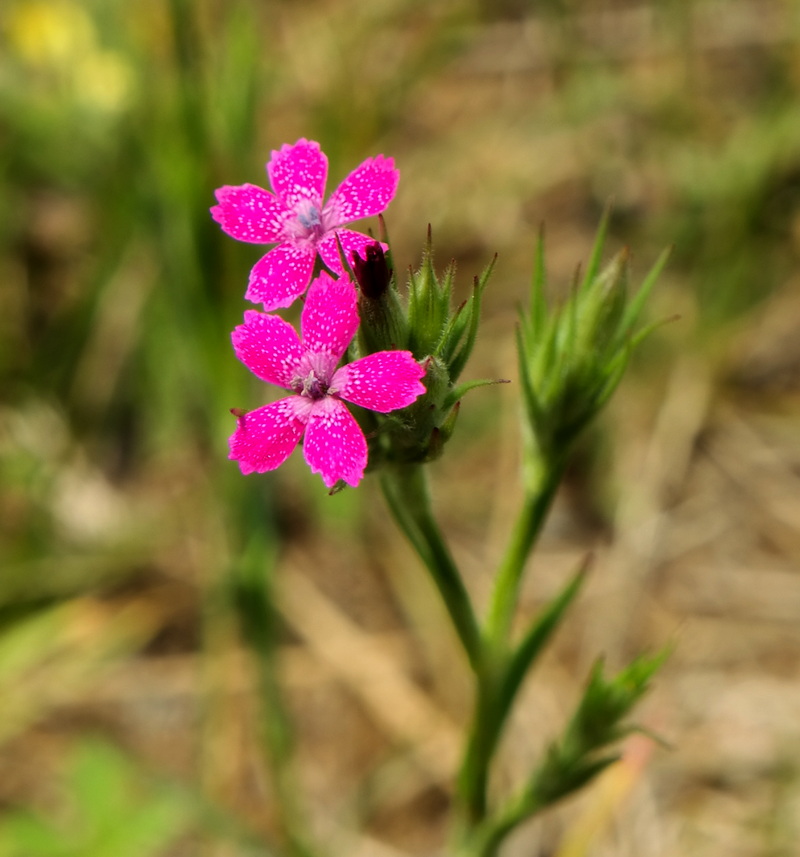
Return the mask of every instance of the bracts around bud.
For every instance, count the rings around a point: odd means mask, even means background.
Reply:
[[[455,264],[451,263],[440,277],[434,269],[430,226],[418,270],[409,270],[406,292],[400,293],[387,244],[376,241],[366,246],[361,254],[353,253],[351,269],[359,291],[358,305],[361,322],[358,339],[358,355],[382,349],[402,349],[410,351],[425,369],[424,384],[427,391],[412,406],[389,415],[369,415],[370,426],[363,426],[370,445],[370,468],[384,463],[423,463],[439,456],[453,433],[462,396],[472,388],[498,382],[494,380],[457,381],[476,343],[482,296],[495,260],[475,280],[470,298],[453,307]],[[381,221],[382,238],[386,239],[385,226]]]

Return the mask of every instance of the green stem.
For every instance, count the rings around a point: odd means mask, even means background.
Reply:
[[[543,466],[537,483],[528,491],[511,535],[509,545],[497,573],[483,636],[484,646],[482,661],[478,670],[474,713],[466,750],[459,777],[459,795],[462,808],[461,825],[457,839],[466,847],[476,829],[485,820],[488,809],[488,783],[491,764],[507,717],[519,686],[518,681],[509,695],[507,677],[514,662],[514,653],[510,638],[512,622],[517,606],[520,587],[526,562],[542,527],[563,473],[562,459]]]
[[[497,573],[485,625],[485,635],[491,645],[502,651],[507,647],[511,632],[511,627],[518,601],[520,588],[527,559],[541,530],[562,477],[564,469],[564,460],[560,459],[545,465],[536,486],[527,491],[522,508],[514,527],[508,547]]]
[[[487,819],[481,824],[476,826],[469,839],[465,840],[457,852],[458,857],[495,857],[500,846],[505,838],[521,821],[544,808],[545,804],[537,805],[534,801],[529,801],[523,805],[521,800],[512,801],[507,808],[495,817]]]
[[[385,469],[381,475],[381,486],[391,513],[427,568],[437,587],[473,670],[479,670],[482,645],[479,627],[469,595],[432,512],[430,496],[425,472],[421,465],[405,465],[401,467]]]
[[[508,548],[496,576],[484,634],[480,630],[469,596],[433,515],[425,473],[422,466],[406,466],[384,470],[381,476],[381,485],[391,513],[429,571],[438,588],[476,677],[475,709],[458,783],[459,818],[455,843],[456,853],[484,857],[494,854],[506,831],[492,825],[488,810],[488,783],[490,766],[519,683],[513,683],[510,698],[507,680],[515,655],[510,636],[525,564],[542,527],[563,473],[563,459],[557,459],[542,467],[539,476],[528,492],[512,532]]]
[[[497,741],[497,731],[494,726],[497,722],[496,709],[499,688],[502,683],[504,665],[499,658],[489,659],[489,649],[484,652],[484,661],[477,674],[473,717],[467,740],[467,744],[458,779],[458,792],[460,815],[456,832],[456,843],[464,844],[470,841],[476,828],[486,816],[488,805],[488,786],[489,766]]]

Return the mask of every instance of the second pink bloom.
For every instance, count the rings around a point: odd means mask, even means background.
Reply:
[[[406,407],[426,391],[421,381],[425,372],[408,351],[381,351],[336,368],[357,329],[359,321],[355,288],[348,279],[335,280],[323,273],[311,284],[301,316],[301,337],[280,317],[247,310],[244,321],[232,334],[235,354],[262,381],[290,390],[293,395],[240,416],[237,429],[230,439],[230,458],[239,462],[242,473],[263,472],[275,469],[287,459],[302,437],[304,456],[312,471],[320,474],[328,488],[341,480],[355,487],[363,476],[368,456],[366,438],[343,401],[383,413]]]

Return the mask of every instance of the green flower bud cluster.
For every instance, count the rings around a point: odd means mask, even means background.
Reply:
[[[541,765],[535,770],[526,784],[493,819],[489,819],[480,826],[475,839],[487,845],[482,849],[476,849],[474,853],[495,853],[495,847],[508,832],[529,817],[581,788],[620,757],[610,745],[634,731],[646,732],[642,729],[623,724],[623,720],[648,689],[650,681],[670,652],[666,649],[654,655],[639,657],[615,676],[605,677],[602,660],[595,663],[586,689],[576,711],[561,737],[550,744]]]
[[[423,382],[428,392],[406,409],[386,415],[372,414],[358,415],[370,424],[363,426],[370,445],[369,459],[371,467],[386,463],[419,463],[437,458],[453,433],[461,399],[468,390],[496,381],[476,380],[459,383],[459,378],[475,345],[480,317],[482,296],[495,260],[475,279],[471,295],[457,307],[452,306],[456,266],[452,262],[439,277],[434,268],[430,226],[420,268],[410,271],[405,294],[400,292],[389,252],[377,241],[365,248],[365,257],[354,256],[352,263],[353,275],[359,286],[359,309],[361,320],[357,345],[351,358],[388,349],[408,350],[427,369]]]
[[[666,251],[657,261],[634,297],[629,296],[629,252],[624,248],[601,270],[600,263],[608,222],[607,215],[601,224],[588,268],[582,278],[576,277],[570,296],[560,307],[550,308],[545,300],[546,277],[543,236],[539,237],[529,309],[521,313],[518,334],[521,385],[531,442],[526,462],[531,480],[535,478],[542,460],[563,459],[573,440],[608,401],[622,377],[634,346],[649,333],[652,327],[635,330],[643,305],[667,258]]]

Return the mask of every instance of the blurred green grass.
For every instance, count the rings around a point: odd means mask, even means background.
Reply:
[[[315,479],[293,464],[273,478],[244,479],[226,458],[231,406],[252,406],[262,394],[230,352],[228,333],[241,317],[247,274],[260,250],[226,239],[207,213],[219,184],[262,183],[269,150],[303,136],[319,140],[330,159],[330,187],[365,157],[381,151],[398,159],[403,181],[387,217],[397,260],[414,265],[430,221],[439,259],[458,258],[462,287],[499,250],[498,273],[488,292],[483,362],[511,336],[514,305],[526,291],[535,232],[544,220],[552,247],[551,264],[567,283],[574,263],[585,257],[600,210],[613,196],[612,240],[632,244],[644,271],[665,244],[675,243],[674,257],[654,313],[682,313],[681,333],[667,332],[644,351],[636,370],[649,379],[687,348],[724,377],[741,331],[796,284],[800,237],[800,25],[792,3],[467,2],[219,0],[124,3],[119,0],[7,0],[0,14],[0,644],[57,681],[66,668],[33,632],[52,611],[90,601],[112,625],[129,592],[143,593],[154,618],[116,647],[107,622],[94,623],[70,654],[74,670],[91,669],[107,644],[122,661],[147,644],[153,652],[199,650],[210,658],[231,644],[236,587],[267,597],[253,540],[272,558],[288,543],[324,533],[357,538],[365,520],[361,492],[327,498]],[[0,736],[7,743],[84,693],[53,697],[31,690],[25,719],[0,717]],[[483,457],[494,412],[473,393],[462,451]],[[188,605],[182,633],[164,632],[158,590]],[[21,799],[11,788],[0,800]]]

